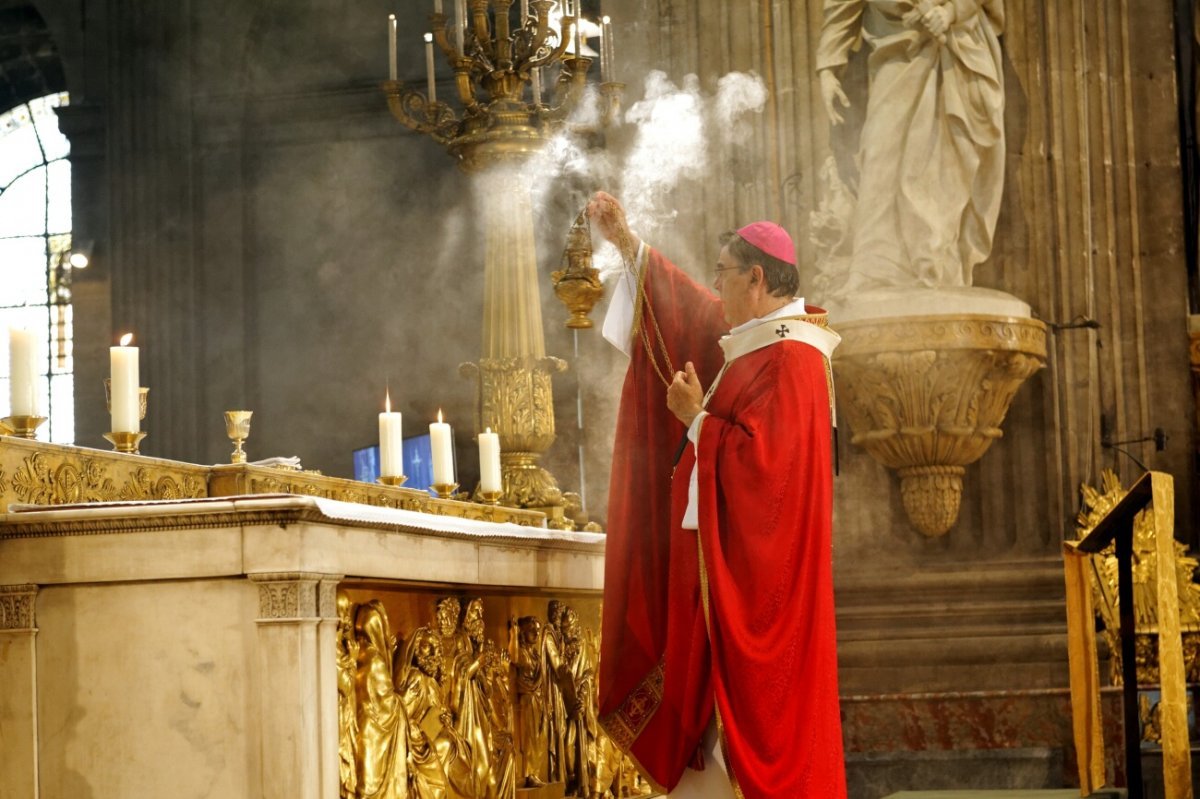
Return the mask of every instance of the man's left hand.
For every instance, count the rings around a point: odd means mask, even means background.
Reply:
[[[667,390],[667,407],[685,426],[690,426],[695,417],[701,412],[704,392],[694,368],[693,363],[689,361],[685,365],[685,371],[675,373],[674,378]]]

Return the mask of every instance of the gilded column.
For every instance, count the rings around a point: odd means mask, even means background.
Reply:
[[[474,373],[479,383],[478,431],[490,428],[500,434],[505,504],[546,509],[552,516],[552,523],[561,517],[562,494],[553,476],[537,464],[540,457],[555,440],[555,428],[551,376],[565,368],[565,361],[545,355],[529,178],[519,168],[525,154],[507,155],[505,161],[486,169],[477,178],[485,225],[484,300],[481,360],[478,364],[464,365],[464,372]]]
[[[35,601],[38,588],[34,585],[0,585],[0,687],[0,762],[0,796],[16,799],[34,799],[38,798],[37,706]]]
[[[258,659],[260,693],[261,795],[264,799],[338,799],[339,787],[337,749],[338,743],[335,633],[336,623],[335,591],[342,575],[293,572],[249,575],[259,588]]]

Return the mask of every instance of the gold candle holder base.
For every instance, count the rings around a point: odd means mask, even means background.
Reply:
[[[376,482],[383,485],[393,487],[400,487],[406,482],[407,477],[403,475],[399,475],[397,476],[380,476]]]
[[[479,493],[479,497],[484,504],[492,505],[494,506],[499,504],[499,500],[503,495],[502,491],[481,491]]]
[[[140,432],[112,432],[104,433],[103,437],[111,443],[115,452],[130,454],[138,454],[140,442],[146,437],[147,433],[139,431]]]
[[[439,499],[452,499],[455,491],[459,487],[458,483],[441,484],[435,483],[431,487]]]
[[[47,421],[47,417],[18,415],[6,417],[2,420],[2,429],[12,430],[11,435],[25,439],[36,439],[36,429]]]

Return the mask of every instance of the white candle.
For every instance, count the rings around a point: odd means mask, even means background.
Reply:
[[[398,79],[397,54],[397,21],[395,15],[389,15],[388,34],[389,78],[394,81]]]
[[[437,101],[435,80],[434,67],[433,33],[424,33],[427,74],[427,89],[428,99],[430,103]]]
[[[520,7],[520,27],[524,27],[529,16],[528,0],[521,0]]]
[[[37,360],[34,356],[34,342],[30,331],[13,326],[9,328],[10,398],[10,416],[39,416],[36,387],[37,377]]]
[[[583,42],[582,28],[583,24],[581,0],[576,3],[575,41],[574,55],[578,58],[582,58]]]
[[[613,81],[614,57],[614,44],[610,16],[605,16],[602,21],[601,35],[602,81],[607,82]]]
[[[531,75],[533,99],[534,105],[540,105],[542,101],[542,94],[541,71],[541,67],[536,67],[531,70]]]
[[[434,0],[434,13],[439,15],[443,14],[443,0]]]
[[[384,477],[398,477],[403,475],[402,413],[398,412],[392,412],[390,406],[390,391],[385,396],[385,412],[379,413],[380,475]]]
[[[608,74],[607,45],[607,30],[609,17],[605,16],[602,20],[600,28],[599,41],[600,65],[600,70],[601,82],[605,82],[609,81]]]
[[[464,47],[464,28],[467,23],[466,16],[466,0],[455,0],[455,11],[454,26],[456,54],[463,55]]]
[[[491,431],[489,426],[485,432],[479,434],[478,439],[480,462],[480,491],[485,492],[502,492],[502,485],[499,436]]]
[[[120,346],[110,347],[110,384],[112,432],[138,432],[140,428],[139,383],[139,352],[137,347],[128,346],[133,335],[127,333],[122,337]]]
[[[442,421],[442,413],[439,409],[438,416],[438,421],[429,425],[432,455],[432,476],[434,484],[450,485],[454,483],[453,446],[452,430],[449,424]]]

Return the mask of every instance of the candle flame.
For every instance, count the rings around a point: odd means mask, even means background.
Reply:
[[[389,14],[389,20],[393,21],[393,23],[396,19],[396,15],[394,14]]]
[[[427,43],[432,43],[433,39],[433,34],[428,32],[424,33],[424,41]]]
[[[439,407],[438,416],[438,423],[442,423],[443,421],[443,416],[442,411]]]
[[[491,434],[492,430],[491,432],[490,426],[488,427],[486,427],[485,432],[487,434]]]
[[[129,346],[133,338],[133,333],[126,333],[121,337],[120,342],[120,346]]]
[[[385,412],[391,413],[390,396],[390,389],[385,392]]]
[[[606,15],[602,18],[603,23],[607,25],[608,24],[610,24],[611,20],[610,16]]]

